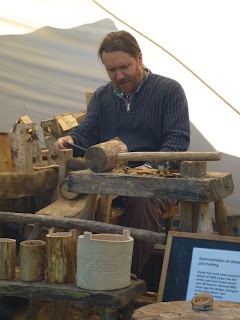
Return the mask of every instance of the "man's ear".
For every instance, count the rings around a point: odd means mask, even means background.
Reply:
[[[143,66],[142,54],[140,51],[138,58],[138,62],[139,66]]]

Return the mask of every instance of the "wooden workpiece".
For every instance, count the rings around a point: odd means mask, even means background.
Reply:
[[[239,319],[240,309],[240,305],[239,303],[224,301],[213,301],[213,310],[207,311],[197,311],[193,310],[191,305],[191,301],[172,301],[170,302],[156,303],[149,305],[143,307],[136,310],[133,315],[131,319],[134,320],[163,320],[167,319],[190,320],[214,320],[225,319],[232,320]]]
[[[68,190],[72,192],[84,193],[105,194],[139,197],[155,198],[170,199],[174,199],[197,202],[207,202],[216,201],[232,194],[233,190],[233,184],[232,175],[229,173],[208,173],[206,176],[198,178],[175,178],[146,176],[136,176],[111,172],[103,173],[95,173],[89,170],[83,170],[81,171],[70,172],[68,178]]]

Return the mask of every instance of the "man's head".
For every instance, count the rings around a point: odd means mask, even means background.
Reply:
[[[125,31],[120,31],[116,32],[112,32],[106,35],[99,47],[98,54],[103,63],[110,78],[114,86],[125,94],[128,95],[134,92],[134,91],[141,81],[143,73],[142,68],[142,54],[139,46],[135,38],[129,33]]]

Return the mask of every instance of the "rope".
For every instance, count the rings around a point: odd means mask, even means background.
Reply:
[[[104,7],[97,2],[96,0],[92,0],[93,2],[109,14],[122,23],[134,31],[139,34],[143,37],[151,42],[161,49],[169,55],[179,63],[191,73],[199,80],[209,89],[223,101],[230,107],[239,115],[240,115],[240,111],[239,111],[235,108],[218,93],[202,79],[193,71],[182,62],[180,60],[167,50],[153,40],[148,37],[125,22],[112,13]]]

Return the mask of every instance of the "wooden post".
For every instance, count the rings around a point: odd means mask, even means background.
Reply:
[[[203,203],[199,203],[198,223],[198,225],[197,232],[203,234],[212,234],[213,232],[212,222],[209,207],[209,203],[205,202],[201,202]]]
[[[182,233],[183,232],[192,232],[192,202],[186,201],[180,201],[179,208],[180,217],[181,225],[180,225]]]
[[[110,214],[112,201],[116,196],[110,195],[102,195],[100,199],[99,207],[96,213],[96,220],[99,221],[107,223],[109,223]]]
[[[14,239],[4,238],[0,238],[0,279],[10,279],[15,278],[16,254],[16,240]]]
[[[194,232],[199,231],[197,232],[203,231],[203,233],[208,232],[212,233],[212,228],[210,228],[210,224],[209,219],[211,220],[209,209],[207,209],[208,204],[206,202],[204,206],[204,204],[186,201],[181,201],[180,204],[181,231],[190,232]],[[180,166],[180,173],[181,177],[187,178],[192,179],[190,178],[203,177],[207,172],[207,165],[206,161],[183,161]],[[203,217],[204,212],[206,216]],[[201,217],[199,215],[201,211]],[[201,226],[198,224],[201,223]]]
[[[47,281],[51,283],[71,283],[75,281],[76,254],[76,245],[74,243],[74,238],[76,234],[73,230],[69,232],[61,232],[53,233],[53,230],[51,229],[46,237],[47,253]],[[76,238],[75,242],[76,243]]]
[[[229,236],[228,224],[227,220],[228,212],[223,200],[224,199],[222,199],[215,202],[215,217],[218,229],[219,234],[223,236]]]
[[[8,132],[0,132],[0,172],[12,172],[13,170],[13,165],[12,158],[10,150],[8,134]]]
[[[38,240],[27,240],[20,243],[20,279],[24,281],[37,281],[44,280],[45,278],[46,255],[46,244],[44,241]]]
[[[59,169],[58,184],[57,188],[58,192],[57,193],[57,199],[61,198],[62,197],[60,193],[60,187],[62,183],[65,179],[67,175],[68,171],[67,166],[68,161],[73,155],[73,150],[71,149],[62,149],[64,150],[60,150],[59,155]]]

